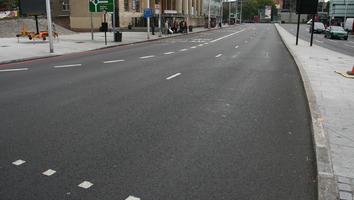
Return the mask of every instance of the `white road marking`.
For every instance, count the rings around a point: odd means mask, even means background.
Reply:
[[[126,60],[112,60],[110,61],[104,61],[104,64],[113,63],[122,62]]]
[[[177,73],[173,75],[166,78],[166,80],[169,80],[176,77],[181,75],[181,73]]]
[[[197,47],[195,46],[191,46],[193,47],[189,47],[193,49]]]
[[[125,200],[140,200],[140,198],[132,196],[128,196]]]
[[[24,164],[26,161],[20,159],[18,160],[17,160],[11,163],[14,165],[18,166]]]
[[[318,40],[314,40],[319,43],[323,43],[323,41]]]
[[[86,189],[90,188],[90,187],[94,184],[88,181],[84,181],[78,185],[80,187]]]
[[[139,58],[142,59],[143,59],[155,57],[154,55],[149,55],[151,56],[145,56]]]
[[[210,43],[204,43],[206,45]]]
[[[78,67],[83,65],[81,64],[73,64],[69,65],[64,65],[58,66],[54,66],[54,68],[61,68],[74,67]]]
[[[43,175],[50,176],[56,173],[56,171],[51,169],[49,169],[42,173]]]
[[[16,69],[8,69],[0,70],[0,72],[7,72],[20,71],[25,71],[29,69],[27,68],[18,68]]]
[[[167,53],[163,53],[166,55],[172,54],[176,52],[165,52]]]
[[[220,40],[231,36],[244,31],[246,29],[243,29],[241,30],[228,35],[218,38],[214,40],[210,41],[210,43],[213,43]]]
[[[236,47],[235,45],[235,49],[239,48],[238,44]]]
[[[187,51],[189,49],[182,49],[179,51]]]
[[[204,45],[205,44],[199,44],[198,46],[200,47]]]
[[[343,44],[346,46],[354,48],[354,46],[353,45]]]
[[[216,58],[220,57],[221,55],[222,57],[222,54],[218,54],[217,56],[216,54]]]

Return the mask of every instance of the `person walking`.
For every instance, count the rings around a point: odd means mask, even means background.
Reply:
[[[168,21],[166,19],[165,26],[165,31],[164,31],[167,36],[168,32]]]

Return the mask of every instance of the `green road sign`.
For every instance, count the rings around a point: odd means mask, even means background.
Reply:
[[[113,8],[114,0],[89,0],[89,11],[92,12],[103,12],[105,9],[108,12],[113,12]]]

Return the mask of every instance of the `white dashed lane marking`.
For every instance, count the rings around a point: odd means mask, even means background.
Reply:
[[[197,47],[195,46],[191,46],[193,47],[189,47],[193,49]]]
[[[239,48],[238,44],[236,47],[235,45],[235,49]]]
[[[172,54],[176,52],[165,52],[167,53],[163,53],[166,55]]]
[[[8,69],[0,70],[0,72],[8,72],[21,71],[25,71],[29,69],[27,68],[18,68],[16,69]]]
[[[123,62],[126,60],[112,60],[110,61],[104,61],[104,64],[115,63],[119,62]]]
[[[20,159],[18,160],[17,160],[11,163],[14,165],[18,166],[23,164],[27,162],[25,161]]]
[[[132,196],[128,196],[125,200],[140,200],[140,198]]]
[[[223,55],[221,54],[219,54],[215,56],[217,58]]]
[[[200,47],[204,45],[205,44],[199,44],[198,46]]]
[[[145,56],[139,58],[142,59],[143,59],[155,57],[154,55],[149,55],[151,56]]]
[[[246,29],[242,29],[242,30],[235,32],[225,36],[218,38],[214,40],[210,41],[210,43],[214,43],[215,42],[223,39],[233,35],[244,31]]]
[[[90,187],[94,184],[88,181],[84,181],[77,186],[85,189],[91,188]]]
[[[179,51],[187,51],[189,49],[182,49]]]
[[[64,65],[58,66],[54,66],[54,68],[63,68],[74,67],[78,67],[83,65],[81,64],[73,64],[69,65]]]
[[[169,80],[181,75],[181,73],[177,73],[173,75],[166,78],[166,80]]]
[[[354,48],[354,46],[353,45],[343,44],[346,46]]]
[[[46,170],[45,172],[41,173],[46,176],[50,176],[56,173],[56,171],[51,169]]]

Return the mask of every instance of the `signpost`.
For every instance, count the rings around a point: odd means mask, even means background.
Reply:
[[[89,11],[92,12],[103,12],[105,10],[110,13],[114,12],[114,0],[89,0]]]
[[[93,30],[93,20],[92,13],[104,13],[104,19],[106,19],[106,13],[115,13],[114,10],[115,12],[114,0],[89,0],[89,10],[91,18],[91,36],[92,40],[94,39]],[[112,22],[115,29],[115,24],[114,20],[115,16],[113,16],[113,22]],[[105,44],[107,44],[106,39],[106,30],[105,33]],[[103,23],[106,23],[106,20],[104,20],[105,22]]]
[[[150,29],[150,19],[152,16],[152,8],[149,8],[150,1],[148,0],[148,8],[145,8],[144,11],[144,17],[147,18],[147,38],[149,41],[150,37],[149,35]]]

